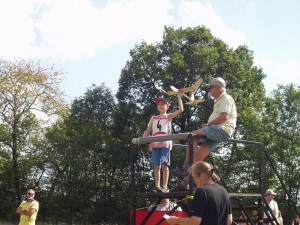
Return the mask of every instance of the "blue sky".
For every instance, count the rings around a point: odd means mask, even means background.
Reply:
[[[296,0],[281,1],[275,0],[148,0],[0,0],[0,25],[1,29],[0,44],[0,57],[9,60],[22,58],[23,59],[40,60],[43,66],[54,65],[54,69],[61,70],[66,74],[62,88],[70,100],[83,95],[87,88],[94,84],[99,85],[103,83],[115,93],[118,87],[118,81],[122,69],[130,58],[129,51],[144,40],[148,43],[162,42],[163,26],[186,27],[192,27],[203,25],[210,29],[213,35],[220,38],[233,48],[245,44],[254,52],[255,64],[262,68],[267,77],[264,82],[268,94],[280,84],[293,83],[300,86],[300,31],[299,27],[300,16],[298,12],[300,1]]]

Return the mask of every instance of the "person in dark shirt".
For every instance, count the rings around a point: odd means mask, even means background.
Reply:
[[[223,187],[216,183],[220,179],[216,173],[217,168],[212,166],[206,162],[200,161],[193,165],[189,168],[189,172],[192,176],[198,188],[194,194],[189,215],[187,218],[171,216],[165,220],[171,225],[179,224],[180,225],[188,224],[195,225],[230,225],[232,222],[232,212],[230,204],[229,194]]]

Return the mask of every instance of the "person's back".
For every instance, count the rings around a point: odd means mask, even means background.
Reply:
[[[193,197],[188,217],[186,218],[171,216],[165,219],[170,225],[179,224],[216,225],[227,225],[232,223],[232,211],[231,209],[229,195],[225,189],[216,183],[220,180],[219,176],[217,174],[217,167],[211,165],[204,161],[199,161],[191,166],[189,169],[189,172],[198,188],[195,193]]]
[[[204,212],[201,215],[196,212],[192,212],[191,211],[192,215],[196,215],[202,218],[201,225],[213,225],[211,224],[220,225],[227,225],[228,215],[231,211],[229,201],[229,197],[227,191],[222,187],[216,183],[208,184],[196,190],[194,197],[196,201],[192,201],[198,206],[193,206],[190,208],[200,208],[199,212]],[[201,201],[197,201],[198,196]]]

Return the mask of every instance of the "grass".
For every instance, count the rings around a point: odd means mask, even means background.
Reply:
[[[17,223],[6,222],[8,221],[0,221],[0,225],[15,225]]]

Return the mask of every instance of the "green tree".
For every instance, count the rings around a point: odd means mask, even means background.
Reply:
[[[299,138],[300,122],[300,88],[292,84],[287,85],[279,85],[277,89],[272,92],[271,96],[266,103],[265,109],[263,113],[263,119],[265,135],[264,137],[268,152],[275,167],[286,187],[289,195],[291,196],[294,203],[299,204],[299,189],[300,171],[299,167],[300,153],[300,142]],[[278,198],[280,208],[284,211],[286,217],[290,219],[295,217],[295,213],[290,210],[289,202],[287,197],[284,193],[281,185],[274,172],[271,168],[270,164],[266,164],[267,180],[267,188],[272,188],[278,193],[277,200]]]
[[[69,115],[61,122],[48,131],[49,148],[50,176],[51,177],[50,184],[55,184],[53,197],[49,198],[50,204],[48,208],[56,221],[65,222],[69,224],[76,222],[84,224],[97,224],[116,220],[120,221],[124,216],[128,217],[128,210],[126,206],[128,203],[128,197],[129,179],[124,169],[128,168],[128,158],[124,158],[123,148],[118,143],[117,139],[113,136],[114,128],[113,114],[115,111],[115,100],[110,90],[103,84],[100,86],[93,85],[85,92],[84,96],[77,98],[72,102]],[[64,212],[64,218],[61,218],[60,212]],[[54,178],[58,178],[55,182]]]
[[[10,194],[1,195],[1,200],[4,201],[2,205],[9,199],[13,199],[17,196],[18,203],[22,197],[22,191],[25,192],[28,186],[37,187],[44,172],[42,152],[43,150],[43,128],[49,124],[48,116],[59,115],[63,113],[65,109],[63,94],[59,87],[61,80],[62,73],[59,71],[54,71],[53,68],[44,68],[40,66],[39,62],[35,63],[30,61],[18,60],[11,62],[0,59],[0,66],[0,144],[1,150],[0,163],[1,167],[0,176],[5,179],[0,184],[3,191]]]

